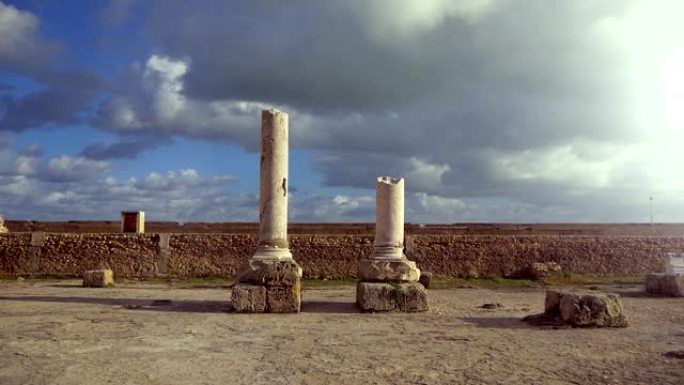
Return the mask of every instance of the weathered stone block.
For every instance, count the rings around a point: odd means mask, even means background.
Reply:
[[[102,269],[98,270],[91,270],[83,272],[83,287],[104,287],[112,285],[114,282],[114,278],[113,271],[109,269]]]
[[[377,260],[361,259],[359,262],[358,274],[361,281],[368,282],[417,282],[420,277],[420,271],[417,267],[415,262],[407,260]]]
[[[556,325],[567,325],[575,327],[628,327],[628,321],[623,312],[623,308],[618,294],[608,293],[593,293],[557,291],[549,290],[546,295],[544,314],[525,317],[524,320],[535,324]]]
[[[238,283],[232,288],[231,299],[233,310],[237,312],[262,313],[266,311],[266,287],[261,285],[255,285]]]
[[[425,289],[429,289],[433,276],[434,275],[430,272],[421,272],[419,279],[419,283],[422,284]]]
[[[357,285],[357,305],[364,311],[388,311],[396,309],[396,298],[395,287],[388,283],[364,282],[359,282]]]
[[[260,285],[265,285],[268,287],[277,286],[281,286],[285,287],[298,285],[302,275],[302,268],[293,260],[286,261],[276,260],[259,260],[251,259],[242,265],[238,274],[238,282],[243,283],[248,283]]]
[[[395,288],[396,298],[396,302],[398,310],[406,312],[418,312],[427,311],[429,307],[427,291],[423,285],[419,283],[412,283],[403,283],[397,284]]]
[[[649,274],[646,276],[645,287],[647,293],[671,296],[680,297],[684,296],[684,276],[675,274]]]
[[[665,274],[655,273],[657,274],[647,274],[645,281],[645,292],[653,294],[662,294],[661,285],[661,279]]]
[[[300,282],[299,281],[293,286],[274,286],[266,288],[266,298],[267,302],[266,311],[272,313],[296,313],[300,311],[301,305],[301,289]]]

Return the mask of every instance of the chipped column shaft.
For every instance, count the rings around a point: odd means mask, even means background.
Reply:
[[[387,177],[377,177],[376,192],[376,231],[374,245],[374,251],[370,259],[404,259],[403,249],[404,235],[404,178],[395,178]]]
[[[259,259],[291,260],[292,258],[287,239],[288,191],[287,185],[288,181],[288,114],[274,109],[262,110],[262,129],[260,177],[260,200],[259,239],[257,251],[252,258]]]

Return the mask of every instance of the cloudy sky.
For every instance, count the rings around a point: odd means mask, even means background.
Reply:
[[[149,220],[204,221],[256,221],[258,217],[258,154],[260,109],[274,106],[290,113],[290,221],[373,222],[375,177],[381,174],[406,177],[406,221],[418,223],[493,222],[649,222],[651,197],[656,222],[684,222],[684,7],[684,0],[389,0],[227,0],[223,1],[139,0],[0,0],[0,213],[11,219],[118,219],[120,210],[145,210]]]

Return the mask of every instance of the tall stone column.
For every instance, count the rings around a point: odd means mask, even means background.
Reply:
[[[260,209],[258,243],[258,248],[252,258],[263,260],[292,260],[287,237],[288,193],[288,114],[274,109],[262,110],[261,123],[261,138],[260,187]]]
[[[265,312],[282,313],[299,312],[301,305],[301,286],[302,270],[294,260],[290,251],[287,237],[288,167],[288,115],[275,109],[262,110],[261,125],[260,199],[259,231],[257,249],[250,259],[241,267],[237,277],[237,283],[233,288],[231,297],[234,310],[240,312]]]
[[[357,285],[357,304],[363,311],[390,311],[394,310],[411,312],[428,310],[427,292],[424,286],[418,283],[421,273],[414,262],[407,259],[403,252],[404,232],[404,178],[377,177],[376,190],[376,228],[373,253],[369,257],[360,260],[358,274],[360,281]]]
[[[378,177],[376,185],[376,224],[374,246],[374,253],[368,258],[375,260],[387,259],[390,260],[398,260],[405,259],[403,252],[404,228],[404,178]]]

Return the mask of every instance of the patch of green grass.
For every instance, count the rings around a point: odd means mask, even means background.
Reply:
[[[508,287],[523,288],[537,287],[541,284],[525,279],[515,279],[500,277],[478,278],[443,277],[434,277],[431,283],[430,289],[447,289],[467,287],[475,287],[498,288]]]
[[[603,276],[574,273],[552,274],[546,282],[526,279],[520,279],[500,277],[474,278],[446,277],[437,277],[433,278],[430,289],[447,289],[467,287],[471,286],[475,287],[494,288],[539,288],[549,286],[565,286],[588,285],[590,290],[603,290],[601,285],[618,284],[644,284],[644,276]]]
[[[115,276],[116,283],[123,284],[143,283],[149,285],[172,285],[178,288],[196,288],[219,287],[224,287],[233,285],[235,281],[234,277],[192,277],[188,278],[166,277],[125,278],[117,279]]]
[[[547,280],[547,284],[556,286],[571,285],[595,285],[618,284],[640,284],[644,283],[645,277],[643,276],[625,276],[609,275],[605,276],[574,273],[563,273],[553,275]]]

